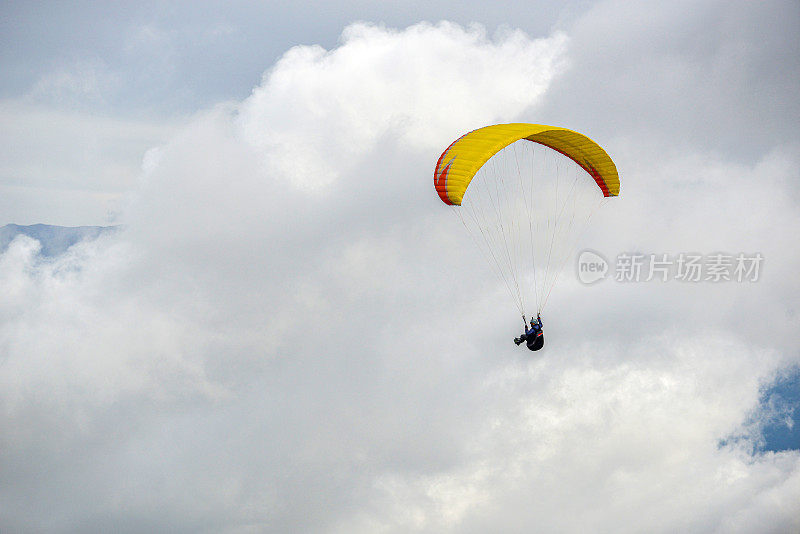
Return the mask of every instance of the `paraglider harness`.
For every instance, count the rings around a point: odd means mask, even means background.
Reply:
[[[540,350],[544,344],[544,340],[542,328],[542,322],[540,316],[537,315],[536,321],[532,318],[530,322],[530,328],[528,328],[528,322],[523,314],[523,318],[525,326],[525,333],[519,338],[515,338],[515,343],[518,345],[525,341],[529,350],[534,351]]]

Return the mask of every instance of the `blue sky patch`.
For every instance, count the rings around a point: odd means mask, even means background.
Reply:
[[[771,451],[800,450],[800,367],[794,366],[779,375],[774,382],[765,388],[761,394],[756,419],[761,422],[763,439],[758,446],[758,451]]]

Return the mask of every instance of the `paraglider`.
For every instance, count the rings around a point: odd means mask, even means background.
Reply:
[[[523,317],[523,320],[525,331],[520,337],[514,339],[515,344],[518,345],[525,341],[529,350],[534,351],[540,350],[544,345],[543,326],[540,315],[537,315],[536,321],[531,317],[530,328],[529,328]]]
[[[564,265],[569,258],[592,215],[606,200],[619,194],[620,182],[616,166],[602,147],[584,135],[566,128],[524,123],[490,125],[468,132],[451,143],[438,159],[434,173],[434,185],[439,197],[457,216],[507,289],[524,321],[532,297],[537,314],[535,342],[543,345],[540,315]],[[520,339],[528,340],[528,325],[526,331]]]

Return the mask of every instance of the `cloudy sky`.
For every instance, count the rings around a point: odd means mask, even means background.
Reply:
[[[691,2],[317,2],[289,7],[279,2],[4,3],[0,11],[0,224],[120,225],[119,231],[45,259],[36,240],[20,236],[0,257],[0,530],[11,532],[775,532],[800,531],[800,453],[795,430],[798,376],[800,177],[800,4],[793,2]],[[432,187],[432,170],[442,149],[467,130],[501,121],[552,124],[585,132],[608,150],[621,172],[622,196],[602,208],[580,244],[610,259],[626,254],[762,255],[757,281],[662,281],[580,283],[569,263],[544,312],[548,345],[535,355],[511,342],[520,327],[515,306]]]

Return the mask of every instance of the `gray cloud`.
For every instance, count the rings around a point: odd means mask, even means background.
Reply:
[[[0,103],[0,118],[4,126],[0,136],[0,211],[5,222],[24,224],[45,223],[67,225],[82,225],[87,222],[107,224],[117,218],[121,196],[137,186],[143,153],[154,145],[165,142],[177,129],[179,121],[147,119],[125,119],[81,113],[61,108],[37,105],[24,100],[7,100]]]
[[[353,21],[372,21],[392,27],[406,27],[422,20],[434,22],[447,19],[463,25],[480,22],[492,31],[511,22],[536,34],[546,34],[574,3],[520,3],[513,1],[497,1],[490,7],[482,2],[415,2],[398,5],[358,1],[333,4],[324,0],[300,4],[229,2],[224,6],[214,2],[172,2],[169,7],[157,2],[145,1],[123,6],[106,6],[91,2],[74,2],[67,6],[54,2],[42,2],[34,5],[24,2],[6,2],[3,7],[3,30],[0,34],[0,64],[7,75],[0,82],[0,95],[17,98],[41,81],[69,73],[77,74],[87,63],[113,75],[120,83],[103,94],[106,104],[117,113],[135,115],[147,110],[167,114],[193,112],[199,107],[223,100],[245,98],[262,72],[292,46],[316,42],[326,48],[335,48],[342,29]]]
[[[610,137],[635,135],[673,151],[717,151],[741,161],[752,161],[778,145],[796,145],[798,141],[795,125],[800,117],[800,108],[793,94],[800,81],[800,40],[796,37],[800,10],[796,3],[775,1],[756,4],[745,2],[708,2],[636,3],[609,1],[596,4],[574,24],[570,49],[571,72],[559,80],[550,93],[548,110],[553,117]]]

